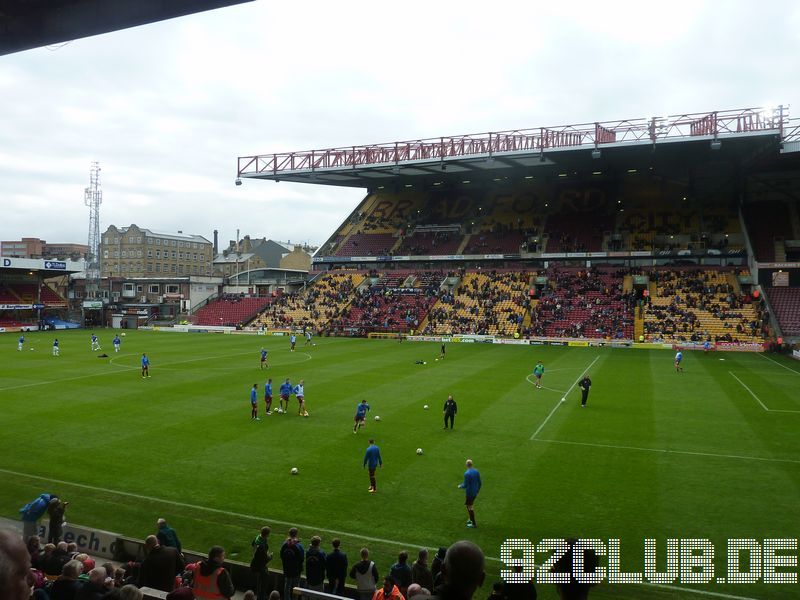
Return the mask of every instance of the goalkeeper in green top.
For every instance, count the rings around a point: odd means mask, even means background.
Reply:
[[[541,380],[545,370],[544,366],[540,360],[532,370],[536,380],[534,385],[541,390]]]

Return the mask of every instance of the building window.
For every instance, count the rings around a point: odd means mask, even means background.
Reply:
[[[114,257],[115,259],[119,259],[120,257],[120,253],[117,249],[115,252],[114,250]]]
[[[147,265],[147,272],[150,273],[153,271],[153,265],[149,263]]]
[[[165,286],[165,293],[170,294],[178,294],[179,292],[179,285],[168,284],[166,285]]]
[[[160,246],[161,244],[161,240],[162,239],[158,238],[155,240],[155,244]]]
[[[153,239],[149,237],[146,237],[148,246],[153,244]]]
[[[160,292],[160,286],[157,284],[150,284],[148,289],[149,293],[154,294],[159,294]]]
[[[177,265],[173,264],[172,263],[171,268],[172,273],[175,273],[176,271],[176,266]]]
[[[181,264],[182,265],[178,265],[178,273],[183,274],[184,268],[185,267]]]
[[[172,251],[172,258],[175,259],[176,257],[176,252],[174,251]]]
[[[136,252],[136,256],[137,258],[141,258],[142,256],[142,252],[141,250],[137,250]]]
[[[104,250],[103,254],[103,258],[107,259],[109,258],[109,254],[108,250]]]
[[[153,254],[152,250],[148,249],[147,254],[147,258],[153,258]]]
[[[156,264],[155,267],[155,271],[157,272],[161,272],[161,264]]]

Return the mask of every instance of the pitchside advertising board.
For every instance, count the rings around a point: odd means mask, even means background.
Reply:
[[[63,529],[62,539],[68,543],[76,542],[79,552],[84,552],[92,556],[113,559],[115,548],[119,534],[93,529],[83,527],[71,524],[66,524]],[[41,539],[47,539],[47,534],[49,526],[49,521],[43,519],[38,526],[38,534]]]

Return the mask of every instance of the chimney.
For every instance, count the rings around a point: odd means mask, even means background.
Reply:
[[[218,230],[215,229],[213,232],[213,252],[215,256],[218,254]]]

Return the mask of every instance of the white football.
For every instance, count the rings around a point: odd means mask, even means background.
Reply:
[[[562,397],[561,400],[561,402],[566,402],[566,398],[564,397]]]
[[[125,337],[126,335],[126,333],[124,332],[120,334],[121,337]]]
[[[375,421],[380,421],[381,419],[379,418],[381,417],[376,415],[374,418]]]
[[[423,453],[423,452],[422,448],[417,448],[416,453],[418,455],[422,455]]]
[[[291,469],[291,474],[296,475],[298,474],[298,469],[295,467]]]
[[[34,348],[32,347],[31,346],[30,351],[34,351]]]
[[[428,410],[429,409],[429,405],[425,404],[427,405],[424,405],[424,410]]]

